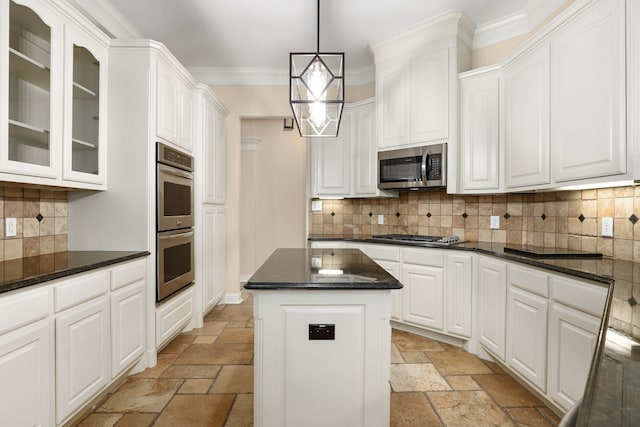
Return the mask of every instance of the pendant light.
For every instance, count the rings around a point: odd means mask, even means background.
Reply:
[[[344,103],[344,53],[320,53],[320,0],[317,0],[317,48],[315,53],[290,53],[290,103],[301,137],[337,137]]]

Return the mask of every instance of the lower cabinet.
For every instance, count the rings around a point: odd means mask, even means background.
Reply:
[[[506,297],[507,281],[506,277],[507,267],[506,263],[483,257],[479,257],[478,262],[478,310],[479,314],[478,319],[479,341],[485,349],[504,362],[506,353],[505,339],[506,329]]]
[[[203,304],[203,311],[208,312],[217,303],[223,298],[225,289],[225,209],[221,206],[208,206],[203,209],[203,231],[204,237],[202,243],[202,258],[201,262],[202,274]]]
[[[110,340],[109,299],[105,294],[90,301],[68,309],[56,315],[56,421],[61,424],[66,418],[88,401],[104,387],[108,384],[111,377],[110,354]]]
[[[510,286],[508,292],[507,332],[506,361],[509,366],[542,391],[546,390],[547,327],[548,305],[547,299],[523,290]]]
[[[445,287],[446,313],[445,328],[447,333],[467,338],[471,338],[472,328],[472,286],[473,282],[472,271],[472,256],[467,254],[461,255],[458,254],[446,253],[445,278]]]
[[[181,291],[166,302],[160,305],[156,306],[156,348],[162,347],[187,326],[192,319],[194,306],[193,301],[193,286]]]
[[[402,272],[403,294],[403,321],[441,331],[443,330],[444,289],[443,268],[430,266],[409,264],[403,264]]]
[[[50,319],[46,318],[4,334],[0,335],[0,378],[2,378],[2,390],[0,402],[0,426],[53,426],[53,401],[52,397],[53,385],[53,343],[52,324]]]
[[[139,259],[96,271],[75,275],[35,289],[18,290],[11,294],[0,296],[0,376],[2,383],[0,390],[0,426],[53,426],[67,423],[85,405],[128,368],[140,360],[145,349],[146,302],[146,259]]]

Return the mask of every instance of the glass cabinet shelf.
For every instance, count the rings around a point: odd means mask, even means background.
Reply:
[[[93,99],[97,98],[97,93],[92,90],[78,83],[73,82],[73,99]]]
[[[77,139],[72,139],[73,144],[74,144],[73,148],[74,150],[79,149],[88,149],[93,150],[97,149],[97,145],[94,143],[89,142]]]
[[[50,72],[49,68],[24,54],[12,48],[8,48],[11,56],[9,61],[10,67],[9,71],[11,75],[17,76],[21,79],[29,82],[47,91],[50,89]]]
[[[44,146],[48,146],[49,140],[49,130],[43,129],[10,119],[9,122],[9,133],[11,137],[19,140],[23,143],[30,143]]]

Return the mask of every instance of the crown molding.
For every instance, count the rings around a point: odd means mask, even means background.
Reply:
[[[476,27],[473,43],[473,49],[485,47],[521,35],[529,33],[555,12],[563,6],[569,0],[531,0],[527,5],[522,12],[511,15],[499,20]]]
[[[107,0],[67,0],[76,8],[98,27],[110,36],[114,38],[143,38],[143,35]]]
[[[241,67],[237,68],[229,67],[187,67],[188,71],[192,74],[197,81],[211,85],[262,85],[285,86],[289,86],[289,76],[287,68],[259,68]],[[347,85],[356,86],[372,83],[374,81],[375,71],[374,65],[369,65],[359,69],[346,72],[345,81]]]

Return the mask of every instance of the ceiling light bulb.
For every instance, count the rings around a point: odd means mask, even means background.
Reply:
[[[309,80],[309,88],[314,99],[317,100],[325,99],[326,95],[325,89],[326,83],[325,73],[323,69],[324,68],[319,60],[316,59],[313,64],[313,68]]]

